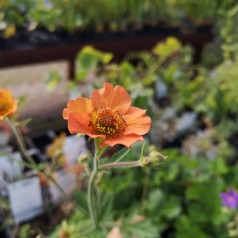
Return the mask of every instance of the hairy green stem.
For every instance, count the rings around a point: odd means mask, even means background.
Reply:
[[[88,206],[90,218],[92,222],[94,228],[98,227],[97,226],[97,219],[95,206],[94,191],[94,183],[98,170],[98,159],[99,159],[98,155],[102,153],[99,153],[99,143],[96,138],[95,141],[95,153],[93,159],[93,170],[91,174],[89,179],[88,190]]]
[[[140,167],[142,166],[140,162],[138,161],[133,161],[129,162],[116,162],[105,164],[100,166],[100,169],[104,169],[117,168],[134,167]]]
[[[35,165],[36,165],[35,161],[34,160],[31,156],[28,155],[26,147],[24,143],[24,141],[20,132],[16,126],[14,122],[10,117],[6,117],[6,119],[5,119],[8,123],[16,139],[19,146],[19,148],[22,154],[27,160],[30,164]]]
[[[97,221],[95,208],[94,204],[93,187],[94,181],[96,177],[97,173],[96,169],[95,171],[94,169],[91,175],[89,180],[88,191],[88,206],[90,218],[94,227],[97,227]]]

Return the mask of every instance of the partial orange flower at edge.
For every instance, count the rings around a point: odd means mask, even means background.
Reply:
[[[114,87],[109,83],[105,83],[103,88],[93,91],[91,98],[79,98],[69,101],[63,112],[63,118],[68,120],[68,128],[71,134],[78,133],[85,134],[92,138],[100,137],[102,140],[101,146],[110,145],[108,146],[113,146],[117,144],[121,144],[129,147],[137,141],[143,141],[142,135],[146,134],[149,130],[151,126],[151,118],[146,115],[146,110],[131,106],[131,98],[125,89],[121,86]]]
[[[0,120],[3,120],[5,117],[13,115],[16,112],[17,108],[17,101],[13,96],[11,92],[7,89],[0,89]]]

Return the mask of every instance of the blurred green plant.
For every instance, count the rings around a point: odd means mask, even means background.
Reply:
[[[94,87],[100,87],[103,82],[109,80],[114,84],[121,84],[129,90],[135,103],[141,103],[140,106],[151,103],[151,96],[155,99],[152,103],[154,109],[152,115],[159,120],[166,111],[162,108],[158,114],[157,102],[158,98],[155,98],[155,85],[159,80],[167,87],[166,95],[169,99],[169,103],[165,108],[169,106],[176,108],[176,117],[188,109],[202,115],[205,129],[210,129],[214,130],[200,139],[199,146],[195,145],[198,152],[197,157],[190,158],[174,148],[162,151],[169,158],[158,173],[155,169],[148,168],[144,171],[137,169],[129,173],[122,171],[111,171],[105,174],[100,183],[100,190],[109,197],[113,212],[108,215],[121,222],[118,226],[123,232],[123,218],[134,211],[150,220],[152,226],[157,228],[158,236],[181,238],[193,236],[198,237],[229,237],[227,226],[231,218],[221,207],[220,193],[227,187],[235,187],[237,183],[237,172],[236,153],[235,148],[231,146],[229,139],[233,133],[237,131],[237,100],[236,93],[238,86],[235,79],[237,72],[236,60],[225,61],[209,72],[206,68],[192,64],[192,49],[181,45],[175,38],[171,38],[159,43],[150,51],[133,54],[127,57],[124,61],[117,63],[109,61],[105,63],[98,62],[87,68],[88,72],[93,69],[96,76]],[[129,159],[138,157],[140,149],[136,147],[125,156]],[[216,148],[213,155],[210,159],[206,154],[209,148]],[[93,49],[90,48],[90,57],[94,57]],[[147,149],[144,153],[149,153],[153,146]],[[202,130],[197,127],[195,131]],[[232,167],[229,163],[235,163]]]
[[[170,158],[163,165],[159,171],[154,168],[147,168],[147,170],[136,169],[128,171],[122,170],[114,170],[104,174],[103,178],[100,182],[100,192],[104,194],[105,202],[111,206],[110,213],[104,213],[102,224],[106,227],[95,234],[87,235],[85,237],[105,237],[111,228],[118,227],[125,238],[133,235],[140,237],[170,237],[181,238],[193,236],[198,237],[217,237],[225,238],[229,237],[226,227],[232,215],[228,213],[221,207],[220,193],[227,187],[234,187],[237,183],[237,174],[238,169],[237,165],[231,167],[227,165],[223,158],[217,158],[213,160],[208,160],[201,157],[198,159],[191,159],[175,149],[170,149],[161,151]],[[69,226],[85,227],[87,223],[83,218],[79,219],[80,215],[75,214],[68,222]],[[139,144],[131,149],[126,158],[129,160],[140,154],[141,146]],[[132,223],[133,217],[139,214],[144,222]],[[112,218],[118,221],[116,224],[106,222]],[[84,196],[78,192],[76,196],[77,198]],[[144,152],[148,153],[150,148]]]
[[[70,33],[80,28],[81,29],[90,28],[100,32],[106,29],[113,31],[124,31],[128,29],[140,29],[146,25],[152,26],[165,23],[170,26],[184,25],[184,20],[194,23],[200,23],[210,21],[216,19],[218,10],[227,10],[227,6],[232,5],[229,0],[223,1],[219,0],[209,1],[203,0],[199,1],[187,0],[169,0],[165,1],[149,0],[121,0],[117,1],[103,0],[93,0],[89,2],[85,0],[78,1],[76,0],[53,0],[49,1],[41,0],[21,0],[17,1],[9,0],[3,0],[0,6],[0,19],[8,25],[13,24],[17,26],[22,26],[27,24],[43,26],[51,31],[61,28],[67,29]]]

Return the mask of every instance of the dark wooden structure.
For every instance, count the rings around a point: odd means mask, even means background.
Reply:
[[[69,69],[68,67],[69,73],[68,71],[69,78],[74,78],[74,64],[77,53],[83,46],[87,45],[91,45],[100,50],[107,51],[114,53],[115,57],[120,59],[129,52],[151,49],[157,42],[163,40],[169,35],[173,35],[178,38],[181,42],[185,44],[189,44],[193,46],[195,50],[195,59],[199,59],[203,45],[212,40],[213,36],[210,30],[204,32],[198,32],[191,34],[178,33],[174,34],[163,34],[157,33],[159,34],[146,35],[140,34],[139,36],[119,38],[97,40],[87,41],[70,44],[63,44],[37,47],[31,48],[17,49],[12,49],[0,50],[0,68],[10,67],[55,61],[62,60],[68,61]]]

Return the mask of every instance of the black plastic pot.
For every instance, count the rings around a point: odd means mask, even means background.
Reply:
[[[155,26],[146,25],[140,29],[130,28],[126,31],[115,31],[113,32],[106,28],[103,32],[97,32],[91,29],[77,29],[73,32],[69,32],[64,29],[58,29],[52,32],[48,31],[45,27],[39,27],[34,30],[30,31],[25,27],[18,27],[15,35],[7,39],[3,38],[1,31],[0,34],[0,50],[20,50],[32,48],[42,47],[55,46],[63,44],[74,44],[86,42],[95,42],[107,40],[130,39],[135,39],[135,41],[140,37],[157,36],[162,38],[164,37],[173,35],[179,38],[184,38],[184,34],[188,37],[188,35],[201,34],[207,34],[211,33],[212,26],[200,26],[195,28],[192,32],[187,31],[184,32],[184,28],[175,27]]]

